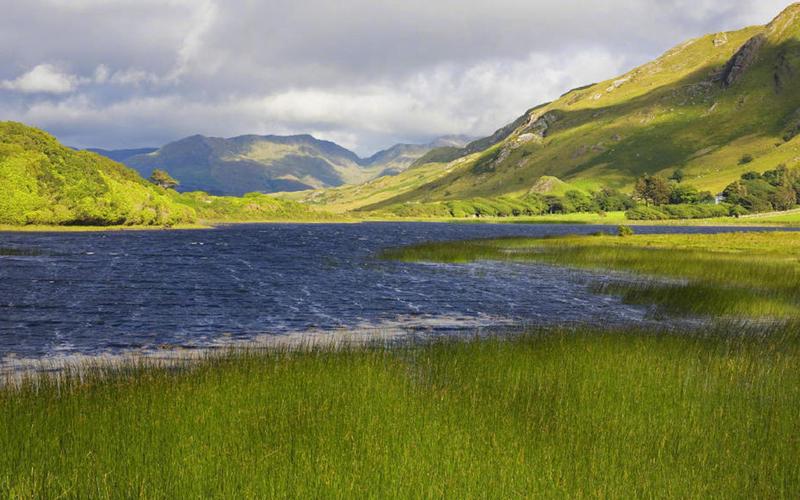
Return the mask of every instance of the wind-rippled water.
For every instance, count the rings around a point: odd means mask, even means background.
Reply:
[[[594,295],[589,290],[592,280],[603,279],[595,274],[540,265],[479,262],[466,265],[443,265],[388,262],[375,258],[383,248],[429,241],[513,236],[539,236],[612,230],[596,226],[387,223],[306,225],[284,224],[230,226],[212,230],[105,233],[0,233],[0,248],[15,250],[0,256],[0,358],[102,353],[154,348],[161,345],[206,346],[264,335],[343,329],[396,328],[435,333],[467,328],[526,323],[609,322],[642,321],[645,310],[622,304],[617,298]],[[731,228],[657,228],[636,228],[637,232],[722,232]]]

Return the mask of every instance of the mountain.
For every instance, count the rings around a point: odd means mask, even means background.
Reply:
[[[62,145],[52,136],[42,131],[15,122],[0,122],[0,224],[72,224],[93,225],[138,224],[144,225],[189,222],[195,220],[195,210],[176,201],[174,195],[145,181],[134,171],[116,162],[91,152],[77,151]]]
[[[199,221],[218,222],[258,222],[292,220],[333,220],[333,215],[313,210],[306,205],[261,194],[253,194],[243,197],[217,197],[203,192],[181,193],[161,188],[145,180],[134,170],[101,155],[87,151],[78,151],[62,145],[52,136],[43,131],[14,122],[0,122],[0,224],[23,225],[33,224],[101,226],[112,225],[169,225]]]
[[[461,135],[443,136],[428,144],[398,144],[387,149],[379,152],[368,158],[362,160],[362,165],[369,167],[380,167],[381,169],[376,177],[396,175],[406,170],[432,151],[442,149],[459,149],[469,143],[470,137]]]
[[[95,148],[91,148],[86,150],[88,151],[99,154],[115,161],[123,163],[128,159],[134,156],[149,154],[157,151],[157,148],[143,148],[131,149],[109,150]]]
[[[445,137],[426,145],[399,144],[365,159],[332,142],[319,140],[309,135],[283,136],[266,136],[248,135],[225,139],[195,135],[166,145],[160,149],[137,152],[133,150],[94,150],[108,157],[118,159],[148,178],[155,169],[166,170],[181,183],[179,188],[182,192],[199,190],[221,195],[240,195],[254,191],[267,193],[304,190],[354,184],[385,175],[395,175],[405,170],[419,158],[432,149],[444,145],[463,145],[468,139],[458,136]]]
[[[580,189],[593,190],[605,186],[629,190],[641,174],[671,174],[677,169],[684,170],[684,182],[716,193],[748,171],[766,171],[783,163],[792,168],[800,163],[800,4],[794,3],[766,26],[753,26],[736,31],[711,34],[682,43],[655,60],[618,77],[569,91],[555,101],[532,108],[491,136],[464,147],[430,151],[405,172],[391,178],[374,180],[363,185],[305,194],[297,198],[338,208],[377,209],[400,203],[525,195],[544,177],[554,177]]]

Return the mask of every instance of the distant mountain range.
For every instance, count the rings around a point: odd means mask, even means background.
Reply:
[[[399,144],[363,159],[351,151],[332,142],[317,139],[309,135],[277,136],[246,135],[227,139],[195,135],[168,144],[160,148],[112,150],[90,149],[92,151],[125,164],[148,178],[155,169],[166,170],[179,181],[181,191],[205,191],[212,194],[237,196],[250,192],[287,192],[340,186],[346,184],[358,184],[378,177],[396,175],[404,171],[431,150],[444,147],[457,148],[465,146],[470,139],[463,136],[446,136],[424,145]]]
[[[330,220],[332,215],[312,210],[306,205],[261,194],[254,194],[244,197],[216,197],[203,193],[180,193],[160,187],[144,179],[134,170],[120,163],[91,151],[79,151],[63,145],[53,136],[43,131],[20,123],[0,121],[0,224],[21,225],[33,224],[103,226],[117,225],[160,226],[199,222],[233,222],[293,220]],[[143,154],[140,150],[121,154]]]
[[[414,168],[391,178],[376,179],[365,184],[291,195],[292,199],[323,205],[332,210],[379,209],[398,204],[504,196],[522,196],[538,187],[541,178],[557,178],[580,190],[595,190],[606,186],[630,191],[638,176],[646,174],[670,175],[679,168],[684,173],[684,182],[716,193],[748,171],[764,172],[783,164],[791,168],[800,166],[800,3],[792,4],[766,26],[754,26],[731,32],[714,33],[681,43],[655,60],[609,80],[571,90],[554,101],[533,108],[491,136],[462,147],[436,148],[416,160]]]

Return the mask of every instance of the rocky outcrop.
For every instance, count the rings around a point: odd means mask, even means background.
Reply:
[[[747,70],[757,59],[761,48],[764,44],[766,40],[765,35],[759,34],[747,41],[734,55],[728,62],[718,77],[719,82],[723,88],[729,88],[739,80],[744,75]]]
[[[559,115],[552,110],[541,115],[532,115],[525,129],[525,133],[531,134],[543,140],[548,134],[551,126],[559,120]]]

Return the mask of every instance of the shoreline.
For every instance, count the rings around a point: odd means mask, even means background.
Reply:
[[[800,222],[773,222],[752,217],[752,222],[744,222],[740,220],[698,219],[662,220],[647,221],[635,220],[585,220],[565,218],[555,216],[551,219],[516,217],[466,218],[374,218],[331,220],[268,220],[246,221],[202,221],[196,224],[185,224],[170,226],[144,226],[140,225],[120,226],[13,225],[0,224],[0,233],[86,233],[111,232],[172,231],[212,230],[225,226],[271,224],[298,224],[309,225],[332,224],[393,223],[437,223],[466,224],[508,224],[531,225],[575,225],[616,227],[622,225],[635,227],[640,226],[727,227],[732,229],[741,228],[800,228]]]
[[[501,317],[462,319],[447,316],[432,318],[399,318],[378,323],[365,323],[347,328],[299,330],[290,332],[254,334],[242,339],[237,339],[223,333],[206,345],[164,344],[145,347],[123,349],[113,352],[49,354],[37,357],[20,357],[14,354],[8,354],[0,358],[0,390],[10,383],[44,375],[58,378],[62,375],[96,369],[123,369],[129,366],[143,366],[158,368],[166,368],[204,360],[228,353],[257,351],[272,352],[321,349],[339,350],[345,348],[374,345],[387,346],[403,342],[424,341],[435,341],[441,339],[461,339],[468,340],[485,334],[493,335],[524,331],[532,326]]]

